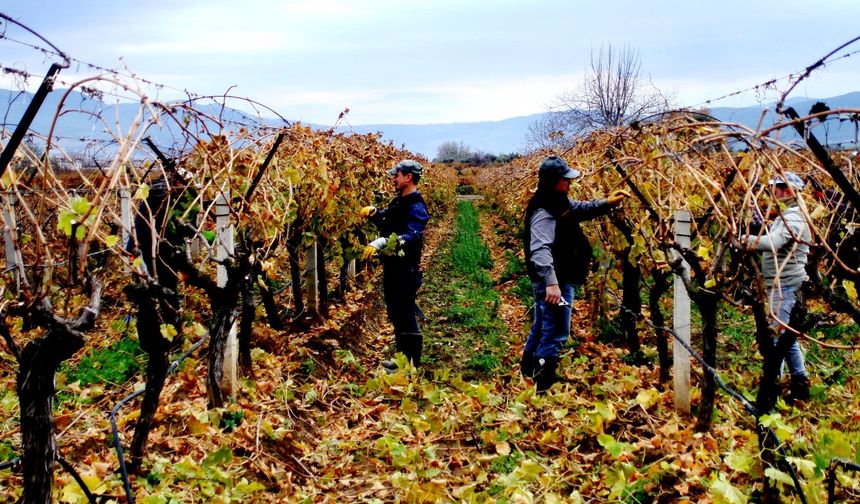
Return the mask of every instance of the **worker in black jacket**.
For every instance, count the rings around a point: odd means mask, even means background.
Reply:
[[[404,160],[389,171],[395,189],[398,194],[383,211],[371,206],[362,208],[359,215],[370,219],[380,231],[380,237],[365,246],[362,256],[365,261],[378,254],[383,265],[383,288],[388,317],[394,327],[396,350],[404,354],[416,367],[420,362],[422,341],[416,318],[416,294],[422,282],[420,267],[424,230],[429,218],[427,207],[417,187],[422,174],[422,166],[413,160]],[[391,373],[398,367],[391,361],[383,361],[382,365]]]
[[[584,201],[571,201],[568,196],[571,180],[580,176],[580,172],[570,168],[564,160],[556,156],[548,156],[539,167],[539,184],[526,209],[525,218],[524,248],[528,273],[532,282],[535,302],[533,324],[525,346],[521,362],[521,371],[524,376],[534,377],[538,392],[546,391],[558,378],[555,373],[561,348],[569,337],[571,313],[575,287],[585,282],[592,254],[592,248],[579,223],[606,214],[630,194],[621,190],[614,191],[607,199]]]

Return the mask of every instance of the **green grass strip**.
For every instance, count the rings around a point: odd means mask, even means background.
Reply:
[[[501,300],[490,273],[493,263],[490,251],[481,238],[480,214],[470,201],[458,201],[455,233],[446,251],[439,255],[425,278],[426,282],[424,299],[433,300],[435,312],[431,318],[441,322],[431,322],[428,327],[438,341],[446,340],[445,353],[430,352],[429,358],[438,364],[464,368],[467,374],[476,377],[488,375],[501,365],[507,349],[505,324],[498,318],[498,310]]]

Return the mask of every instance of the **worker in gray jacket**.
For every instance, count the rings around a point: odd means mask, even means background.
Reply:
[[[798,204],[797,194],[804,186],[803,179],[791,172],[785,172],[783,176],[769,180],[773,196],[780,209],[779,216],[758,236],[746,236],[744,239],[749,249],[762,251],[762,271],[768,296],[769,308],[772,325],[781,336],[784,327],[788,326],[791,313],[796,301],[797,290],[807,278],[805,269],[812,236],[810,228]],[[793,399],[806,400],[809,396],[809,379],[799,342],[795,341],[789,349],[785,358],[791,377],[791,395]]]
[[[590,243],[580,227],[580,222],[606,214],[630,195],[626,191],[616,190],[608,198],[588,201],[571,201],[568,196],[572,180],[580,176],[580,172],[570,168],[561,157],[549,156],[543,160],[538,172],[539,180],[538,187],[528,204],[525,215],[524,250],[528,272],[533,285],[534,297],[534,321],[525,346],[521,361],[521,373],[527,377],[533,377],[538,392],[544,392],[558,379],[556,372],[560,351],[570,334],[570,321],[575,287],[585,282],[593,251]]]

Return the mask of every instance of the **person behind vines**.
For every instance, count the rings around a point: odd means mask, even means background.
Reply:
[[[388,317],[394,327],[396,349],[417,367],[420,363],[423,339],[417,323],[416,295],[422,281],[420,262],[423,245],[423,235],[429,216],[425,202],[417,187],[423,172],[422,165],[412,160],[403,160],[389,171],[397,195],[385,210],[380,210],[373,206],[366,206],[360,210],[360,215],[375,224],[382,235],[365,246],[362,256],[365,261],[381,252],[380,256],[383,267],[383,288]],[[395,372],[398,366],[392,361],[385,360],[381,363],[387,372]],[[388,244],[393,235],[397,236],[392,242],[393,248]]]
[[[564,160],[556,156],[549,156],[543,160],[538,172],[539,181],[537,189],[529,202],[525,213],[524,248],[528,273],[533,286],[534,300],[534,319],[522,356],[520,367],[523,376],[533,378],[538,392],[544,392],[560,378],[555,374],[561,349],[569,337],[571,313],[575,287],[585,282],[592,254],[592,247],[580,226],[580,222],[605,215],[630,195],[626,191],[616,190],[608,198],[588,201],[572,201],[568,196],[572,180],[581,176],[579,171],[571,169]]]
[[[785,172],[784,177],[779,177],[769,180],[769,185],[778,208],[776,217],[773,223],[762,229],[761,236],[749,235],[743,238],[748,249],[762,251],[762,269],[772,321],[771,326],[776,329],[778,335],[774,341],[775,346],[779,339],[784,333],[783,328],[788,325],[798,290],[807,277],[805,270],[810,243],[812,238],[811,231],[797,201],[797,194],[805,185],[802,179],[793,172]],[[790,395],[794,400],[807,400],[809,396],[809,379],[799,342],[795,340],[788,350],[785,359],[791,376]]]

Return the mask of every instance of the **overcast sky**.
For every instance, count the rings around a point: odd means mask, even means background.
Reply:
[[[616,1],[320,0],[171,1],[109,0],[2,0],[0,11],[30,26],[74,58],[109,67],[127,66],[142,77],[202,94],[222,93],[235,84],[235,93],[261,101],[291,119],[330,125],[347,106],[349,124],[403,123],[408,124],[494,120],[541,112],[562,92],[581,84],[591,50],[607,43],[639,49],[643,74],[662,90],[674,94],[677,105],[692,105],[799,70],[860,33],[860,1],[856,0],[725,0],[718,2],[680,1]],[[831,65],[801,85],[791,96],[828,97],[860,89],[860,54]],[[7,40],[0,40],[0,64],[43,74],[49,64],[31,50]],[[777,95],[751,92],[712,104],[716,106],[740,106],[773,99]],[[69,77],[88,72],[76,66],[63,74]],[[174,91],[161,90],[160,99],[179,97]],[[28,40],[20,30],[9,29],[9,36]],[[860,49],[860,42],[841,53]]]

